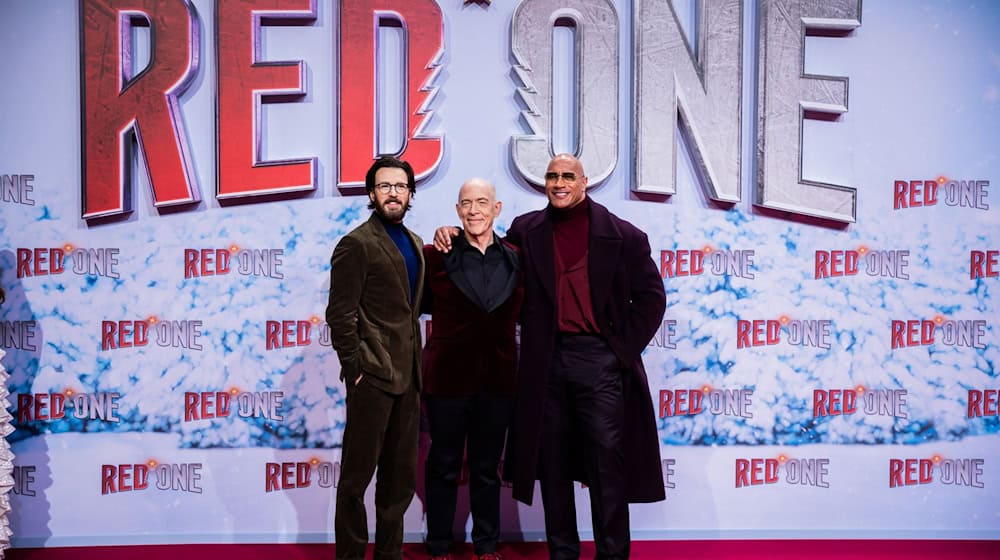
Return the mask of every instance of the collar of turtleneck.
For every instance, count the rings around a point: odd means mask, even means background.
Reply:
[[[558,209],[550,205],[548,207],[548,212],[553,219],[560,222],[573,221],[584,219],[588,216],[590,204],[589,198],[584,198],[581,202],[574,206],[566,209]]]

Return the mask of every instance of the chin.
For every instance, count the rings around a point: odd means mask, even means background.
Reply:
[[[404,216],[405,216],[406,210],[404,209],[389,211],[383,208],[380,213],[385,220],[392,222],[401,222]]]

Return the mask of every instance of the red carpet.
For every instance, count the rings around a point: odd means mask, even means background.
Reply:
[[[1000,541],[824,540],[718,540],[714,541],[638,541],[633,543],[631,558],[637,560],[669,559],[674,560],[971,560],[1000,560]],[[17,549],[7,551],[6,558],[13,560],[175,560],[218,560],[222,559],[255,560],[333,560],[334,544],[268,544],[264,545],[179,545]],[[500,550],[506,560],[543,560],[548,557],[544,543],[515,543],[503,545]],[[420,544],[408,544],[404,552],[406,559],[423,560],[429,558]],[[471,546],[467,545],[452,556],[456,560],[473,558]],[[594,558],[593,543],[584,543],[582,558]]]

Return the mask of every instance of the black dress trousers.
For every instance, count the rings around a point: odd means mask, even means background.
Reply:
[[[550,558],[557,560],[574,560],[580,557],[580,540],[577,532],[573,474],[580,467],[573,462],[580,460],[588,480],[597,559],[628,559],[630,545],[629,516],[625,482],[626,478],[623,449],[624,405],[621,367],[618,359],[602,337],[590,335],[559,335],[548,383],[540,446],[539,475]]]
[[[427,544],[429,555],[446,555],[453,540],[453,528],[459,479],[466,445],[469,470],[470,507],[473,521],[472,536],[475,553],[479,555],[495,552],[500,532],[500,478],[497,470],[503,450],[505,435],[513,411],[513,399],[482,392],[474,396],[462,397],[449,397],[425,395],[431,440],[431,447],[427,458],[425,478],[427,509]]]

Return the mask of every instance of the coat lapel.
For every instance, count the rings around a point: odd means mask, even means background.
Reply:
[[[459,236],[453,241],[453,249],[444,256],[443,263],[444,267],[449,279],[471,303],[482,306],[461,265],[462,257],[462,253],[467,245],[467,241],[464,237],[464,233],[460,231]]]
[[[494,239],[500,249],[504,259],[508,262],[511,271],[507,278],[500,296],[494,301],[492,306],[486,310],[492,312],[506,302],[513,293],[517,286],[520,275],[520,264],[518,256],[516,252],[495,236]],[[501,281],[502,275],[506,272],[505,267],[497,267],[497,268],[491,281]]]
[[[409,280],[405,263],[401,254],[398,248],[376,215],[373,212],[369,220],[369,224],[375,236],[379,247],[385,255],[392,263],[397,275],[399,283],[404,293],[403,301],[410,305]],[[421,264],[421,268],[418,283],[417,285],[418,289],[413,300],[417,304],[419,301],[418,296],[422,287],[423,256],[421,251],[417,251]],[[411,305],[411,307],[420,307]]]
[[[552,302],[556,303],[555,292],[555,275],[553,226],[547,212],[543,211],[537,223],[530,227],[531,231],[525,237],[528,246],[527,254],[534,264],[534,270],[539,274],[542,287]]]
[[[612,281],[618,266],[622,245],[622,236],[616,225],[612,221],[606,208],[590,200],[590,240],[588,261],[592,306],[595,311],[603,308],[612,291]]]

